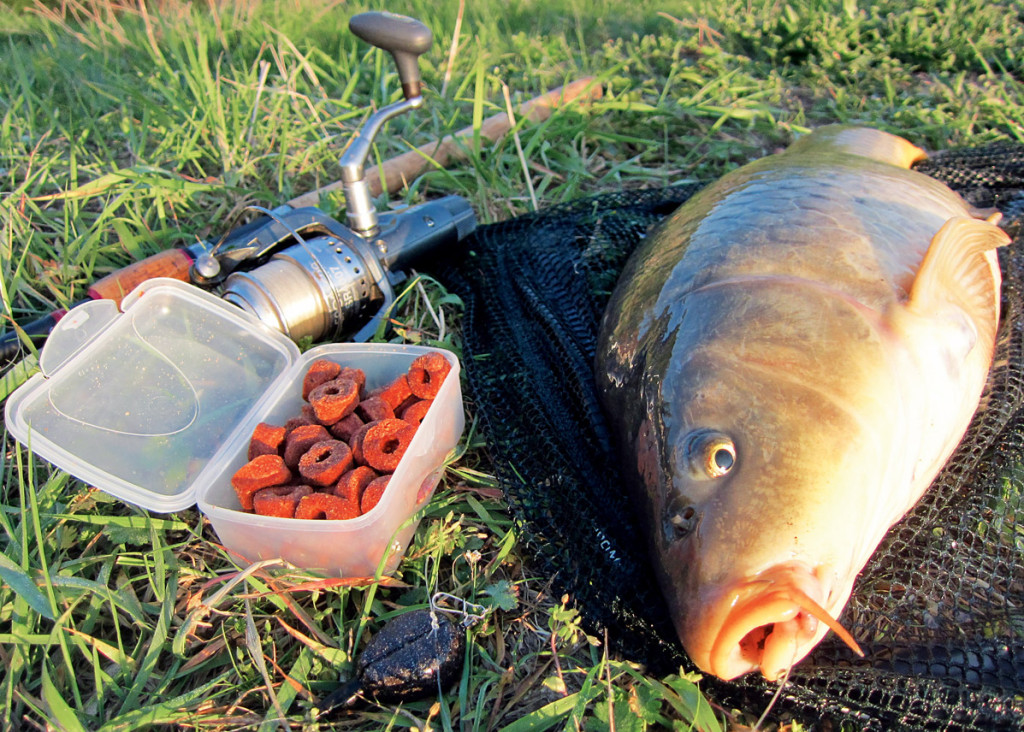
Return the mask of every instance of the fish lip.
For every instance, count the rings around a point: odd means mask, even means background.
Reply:
[[[706,652],[707,671],[725,680],[730,680],[752,671],[760,670],[767,680],[773,681],[803,658],[827,633],[828,627],[805,613],[790,597],[790,589],[795,588],[823,606],[829,594],[818,573],[804,562],[794,561],[774,566],[718,590],[715,599],[709,598],[713,606],[702,634],[713,638]],[[785,624],[783,633],[778,633],[772,646],[771,659],[765,668],[764,662],[765,651],[761,646],[767,637],[758,639],[752,635],[758,628]],[[779,658],[785,658],[786,662],[780,665]]]

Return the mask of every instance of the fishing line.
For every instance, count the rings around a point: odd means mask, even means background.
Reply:
[[[258,205],[252,204],[245,208],[264,214],[286,229],[296,241],[306,252],[312,262],[326,281],[330,282],[330,276],[319,260],[310,248],[304,238],[298,234],[298,232],[279,216],[272,211]]]
[[[788,682],[793,666],[796,661],[796,647],[794,647],[794,651],[791,658],[791,662],[786,669],[780,681],[777,689],[770,700],[767,706],[753,727],[751,732],[759,732],[761,726],[778,700],[785,686]]]

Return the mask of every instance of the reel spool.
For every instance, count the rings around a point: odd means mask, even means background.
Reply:
[[[456,244],[475,230],[475,216],[468,202],[459,196],[450,196],[395,213],[381,215],[378,237],[366,240],[340,225],[324,227],[314,236],[304,238],[283,219],[267,211],[273,223],[285,226],[295,243],[277,251],[263,264],[250,270],[232,272],[224,281],[221,296],[297,342],[308,337],[314,341],[346,339],[369,340],[394,301],[394,285],[406,278],[402,270],[423,253],[436,247]]]

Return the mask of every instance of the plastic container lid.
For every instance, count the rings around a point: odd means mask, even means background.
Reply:
[[[74,308],[58,323],[40,354],[40,371],[8,399],[5,416],[10,432],[35,453],[69,473],[121,499],[158,512],[172,512],[193,505],[220,472],[221,456],[236,454],[249,437],[241,427],[277,391],[276,383],[300,355],[297,346],[282,334],[210,294],[180,281],[159,278],[144,284],[122,301],[122,315],[110,301],[93,301]]]

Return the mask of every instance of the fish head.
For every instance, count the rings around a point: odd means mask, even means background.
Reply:
[[[805,382],[785,364],[785,348],[777,350],[778,363],[767,365],[760,354],[728,352],[711,340],[672,357],[666,374],[658,379],[636,442],[637,466],[649,499],[656,565],[679,635],[688,654],[701,669],[727,680],[755,670],[774,680],[809,653],[830,629],[845,634],[835,620],[846,604],[856,577],[890,524],[874,500],[891,476],[889,453],[900,450],[882,431],[872,434],[864,414],[847,408],[829,387]],[[865,398],[859,407],[884,400],[888,390],[880,385],[882,400]]]

